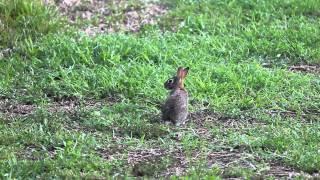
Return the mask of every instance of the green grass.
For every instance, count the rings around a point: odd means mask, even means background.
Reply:
[[[145,27],[137,34],[116,33],[91,37],[75,32],[65,32],[57,25],[63,20],[52,18],[55,12],[39,4],[16,0],[10,3],[6,1],[0,2],[1,21],[4,25],[4,40],[1,44],[4,49],[15,44],[18,48],[15,52],[0,61],[0,112],[0,178],[22,178],[47,177],[54,178],[82,177],[89,178],[137,176],[158,177],[178,166],[186,169],[182,175],[170,172],[172,176],[217,178],[236,177],[263,177],[272,166],[272,162],[311,174],[319,171],[320,167],[319,151],[320,127],[320,83],[319,74],[288,71],[288,66],[300,64],[319,65],[320,55],[319,35],[320,31],[320,2],[313,0],[304,1],[292,0],[282,1],[278,0],[266,1],[261,0],[221,1],[206,0],[198,1],[185,1],[179,0],[167,2],[169,11],[158,25]],[[206,117],[204,109],[211,110],[210,118],[193,118],[185,127],[175,127],[159,123],[159,107],[169,93],[163,88],[163,82],[173,74],[178,66],[190,66],[190,72],[185,83],[190,95],[190,113]],[[9,114],[2,110],[18,104],[39,106],[32,114],[22,115],[18,113]],[[71,99],[79,102],[79,106],[70,111],[53,111],[52,106],[59,106],[54,102]],[[227,168],[219,167],[219,156],[210,160],[210,155],[218,152],[229,152],[230,158],[221,162],[231,165]],[[101,102],[102,106],[89,107],[87,101]],[[243,158],[233,158],[232,154],[243,154]],[[9,105],[4,106],[5,99],[9,100]],[[264,67],[265,63],[270,64],[269,68]],[[182,161],[188,165],[178,164]],[[200,134],[204,129],[206,134]]]
[[[59,17],[57,13],[53,8],[46,6],[39,0],[14,0],[10,1],[2,0],[0,2],[0,20],[1,24],[0,29],[0,48],[14,48],[25,41],[27,43],[40,37],[46,34],[55,32],[62,26],[63,22]]]

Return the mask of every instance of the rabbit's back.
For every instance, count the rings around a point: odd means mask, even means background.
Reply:
[[[184,90],[178,89],[176,89],[170,93],[170,95],[165,103],[162,108],[163,118],[163,120],[167,120],[172,122],[177,125],[182,124],[184,123],[187,117],[188,111],[188,92]]]

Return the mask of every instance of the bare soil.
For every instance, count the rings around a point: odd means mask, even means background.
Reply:
[[[290,66],[289,69],[290,71],[297,72],[303,72],[307,73],[320,74],[320,66],[318,65],[293,65],[295,66]]]
[[[172,131],[177,131],[176,136],[172,139],[176,140],[174,147],[164,149],[161,148],[138,149],[126,151],[127,148],[122,145],[112,145],[112,147],[107,147],[98,150],[98,154],[107,161],[117,159],[117,157],[126,157],[128,167],[131,167],[133,175],[139,177],[143,176],[162,177],[168,177],[172,175],[182,176],[189,174],[188,169],[195,163],[201,161],[205,163],[202,168],[206,168],[210,169],[217,166],[221,171],[220,174],[223,178],[240,178],[242,175],[232,174],[232,168],[242,168],[254,172],[256,178],[263,179],[267,177],[282,178],[286,178],[303,177],[308,178],[317,176],[316,174],[312,175],[305,173],[291,167],[285,165],[280,161],[265,161],[256,155],[247,152],[245,147],[241,147],[232,149],[224,149],[220,151],[214,151],[206,153],[196,149],[191,152],[185,152],[182,147],[181,140],[184,131],[192,130],[198,136],[202,139],[206,139],[210,143],[215,143],[215,140],[210,133],[208,125],[218,125],[224,128],[242,128],[256,126],[261,126],[266,125],[251,118],[245,120],[228,118],[206,109],[196,112],[190,114],[190,120],[185,126],[177,128],[172,126]],[[122,141],[120,136],[119,141],[115,140],[115,144]],[[261,163],[264,167],[262,171],[261,168]]]
[[[168,9],[165,5],[159,3],[155,3],[151,1],[145,1],[111,0],[44,0],[44,3],[58,8],[61,15],[66,17],[70,24],[78,24],[79,21],[84,22],[88,22],[80,29],[89,35],[94,35],[104,33],[109,33],[121,31],[128,32],[136,32],[140,30],[144,25],[152,25],[157,23],[160,17],[166,14]]]
[[[54,102],[47,104],[42,107],[38,105],[32,104],[27,104],[19,103],[14,100],[8,99],[0,99],[0,114],[3,114],[5,117],[10,118],[19,117],[23,117],[31,115],[41,108],[43,108],[49,112],[50,113],[61,113],[74,114],[78,109],[83,108],[87,110],[100,108],[105,105],[109,105],[114,103],[118,101],[112,98],[106,98],[102,100],[84,100],[80,102],[79,100],[70,100],[62,99],[59,101]]]
[[[299,117],[301,120],[301,122],[303,122],[307,123],[313,120],[320,120],[319,118],[320,116],[320,111],[319,111],[315,109],[309,109],[301,112],[298,112],[286,110],[266,110],[266,114],[268,114],[272,117],[281,116],[279,117],[286,118],[295,118]]]
[[[121,148],[110,153],[108,150],[104,149],[105,150],[100,149],[99,152],[100,156],[109,161],[117,157],[123,157],[127,156],[127,164],[132,170],[132,174],[137,177],[142,176],[167,177],[174,175],[179,176],[188,174],[188,169],[193,164],[199,160],[199,156],[201,156],[202,152],[194,151],[192,154],[192,158],[186,156],[186,152],[183,151],[181,147],[178,146],[172,149],[162,149],[158,148],[144,149],[139,149],[132,151],[130,151],[126,154],[120,154],[124,150]],[[224,178],[239,178],[242,176],[231,174],[232,168],[240,168],[249,170],[254,172],[256,178],[264,179],[266,177],[283,178],[305,177],[304,178],[316,177],[319,175],[315,174],[311,175],[300,171],[285,165],[279,161],[263,162],[260,158],[249,153],[238,151],[231,151],[223,150],[225,151],[210,152],[205,159],[206,164],[201,168],[206,168],[210,169],[217,166],[221,170],[220,175]],[[260,167],[262,163],[264,167],[263,170],[257,166],[257,162]]]

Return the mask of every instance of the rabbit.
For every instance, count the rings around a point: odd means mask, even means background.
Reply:
[[[169,79],[164,83],[164,87],[168,90],[170,90],[170,93],[166,100],[161,109],[162,115],[162,120],[166,122],[170,122],[177,126],[182,125],[180,124],[185,124],[188,114],[188,93],[186,89],[184,87],[184,80],[188,73],[189,69],[189,67],[183,68],[184,67],[179,67],[177,71],[177,75]]]

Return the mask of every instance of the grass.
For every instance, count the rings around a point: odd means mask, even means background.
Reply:
[[[63,21],[60,20],[58,15],[54,9],[47,7],[43,5],[42,1],[38,0],[34,1],[30,0],[16,0],[10,1],[0,0],[0,16],[1,24],[0,28],[1,38],[0,48],[16,48],[17,45],[25,41],[29,42],[30,41],[34,40],[43,35],[55,32],[63,25]]]
[[[268,1],[257,0],[241,1],[185,1],[179,0],[167,2],[170,11],[161,19],[160,24],[146,26],[138,33],[133,34],[125,33],[103,34],[92,37],[76,32],[75,28],[67,32],[59,25],[63,20],[52,18],[58,13],[40,4],[16,0],[0,2],[1,21],[5,28],[2,45],[3,49],[14,45],[18,49],[9,55],[2,57],[0,75],[0,177],[5,178],[27,178],[42,177],[59,178],[82,177],[89,178],[142,176],[155,177],[166,175],[189,177],[210,177],[214,178],[241,177],[250,178],[255,177],[278,176],[269,172],[275,169],[281,172],[281,167],[297,172],[303,172],[302,176],[319,172],[320,167],[319,150],[320,74],[288,71],[288,66],[301,64],[319,66],[320,54],[319,48],[320,4],[317,0],[299,1],[295,0],[281,1],[276,0]],[[184,127],[173,127],[159,122],[160,105],[168,95],[162,84],[180,65],[191,67],[185,85],[190,93],[190,122]]]

